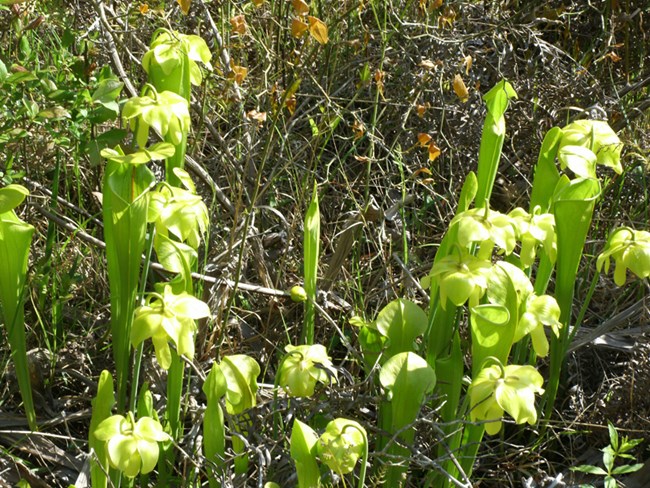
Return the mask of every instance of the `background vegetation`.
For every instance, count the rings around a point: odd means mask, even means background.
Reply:
[[[212,49],[214,68],[194,92],[188,168],[210,210],[210,237],[200,254],[203,297],[215,318],[200,322],[194,365],[207,373],[212,362],[226,354],[250,353],[262,366],[260,401],[252,415],[250,485],[269,475],[291,487],[293,470],[284,439],[264,430],[272,414],[270,389],[284,344],[295,343],[303,322],[303,307],[289,299],[285,290],[302,281],[303,219],[317,181],[321,218],[318,310],[314,341],[326,345],[334,363],[351,371],[325,396],[279,406],[282,414],[312,419],[324,412],[368,420],[372,392],[341,338],[355,342],[357,331],[347,320],[355,314],[371,319],[394,297],[408,297],[425,305],[428,298],[417,283],[430,270],[437,247],[455,211],[461,183],[475,166],[485,111],[481,96],[504,77],[519,94],[507,113],[507,137],[492,207],[505,211],[526,200],[541,139],[551,127],[588,117],[607,120],[624,141],[623,174],[608,181],[585,252],[595,257],[613,224],[646,229],[650,214],[648,191],[650,164],[650,12],[642,0],[521,2],[408,0],[311,2],[311,12],[328,26],[328,41],[291,35],[292,5],[289,1],[242,2],[194,0],[186,17],[175,2],[32,1],[0,9],[0,172],[3,184],[21,183],[32,191],[20,217],[37,228],[31,254],[26,313],[31,378],[41,432],[28,436],[7,346],[2,347],[0,436],[2,476],[8,485],[25,478],[32,486],[68,486],[84,471],[90,410],[100,371],[114,368],[108,347],[109,293],[103,247],[100,193],[104,164],[98,152],[125,136],[114,97],[96,91],[102,81],[115,77],[125,83],[122,100],[146,80],[140,61],[156,28],[164,26],[203,37]],[[482,449],[474,476],[484,486],[521,486],[521,479],[554,479],[574,464],[597,463],[592,447],[607,444],[607,419],[632,437],[642,437],[650,419],[647,280],[616,290],[610,277],[602,275],[569,357],[567,382],[546,435],[531,452],[513,430]],[[438,438],[435,410],[421,412],[413,467],[414,480],[431,468]],[[191,453],[200,434],[197,426],[206,401],[197,378],[185,390],[186,428],[180,447]],[[143,374],[159,404],[165,393],[165,381],[148,353]],[[579,273],[576,302],[585,296],[596,271],[591,260]],[[192,465],[181,457],[176,473],[180,480]],[[648,459],[646,445],[636,449],[641,460]],[[467,94],[453,81],[460,75]]]

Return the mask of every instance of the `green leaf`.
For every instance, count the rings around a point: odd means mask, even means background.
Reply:
[[[436,375],[432,368],[419,356],[412,352],[402,352],[388,359],[380,370],[379,379],[382,386],[387,392],[387,397],[392,406],[393,414],[393,423],[390,432],[395,432],[414,421],[419,411],[426,394],[432,390],[436,382]]]
[[[109,78],[100,81],[97,88],[93,93],[91,97],[92,101],[102,105],[107,108],[112,109],[116,101],[119,97],[124,84],[118,80]]]
[[[496,176],[505,136],[505,119],[504,114],[511,98],[516,98],[516,94],[509,82],[503,80],[498,83],[483,97],[488,111],[484,124],[479,152],[479,158],[477,175],[478,179],[478,188],[476,196],[476,208],[483,208],[488,204]]]
[[[614,451],[618,451],[619,443],[619,437],[618,433],[616,429],[612,423],[608,421],[608,429],[610,441],[610,444]]]
[[[502,332],[505,332],[504,328],[510,320],[510,315],[508,310],[505,306],[496,304],[485,304],[474,307],[471,311],[472,315],[473,339],[483,348],[493,348],[500,342],[502,342]]]
[[[586,238],[590,227],[595,203],[601,193],[599,181],[592,179],[577,179],[570,182],[565,175],[559,180],[554,197],[553,212],[555,218],[558,254],[556,264],[556,275],[555,296],[561,311],[560,320],[562,324],[559,338],[551,337],[551,364],[549,381],[547,389],[546,407],[545,414],[548,418],[551,414],[560,379],[560,374],[569,338],[569,324],[573,308],[573,300],[575,284]]]
[[[98,383],[97,393],[92,402],[92,414],[89,429],[89,448],[93,450],[96,455],[91,457],[91,474],[92,486],[95,488],[106,488],[108,485],[108,479],[105,473],[108,471],[109,463],[105,442],[99,440],[96,436],[96,430],[98,425],[103,421],[111,416],[111,411],[115,402],[114,393],[113,379],[109,371],[105,370],[100,375]]]
[[[427,393],[433,390],[436,382],[436,374],[423,358],[412,352],[402,352],[388,359],[381,369],[379,375],[380,384],[386,390],[387,402],[382,404],[380,418],[380,427],[390,434],[391,436],[400,432],[399,439],[402,443],[408,445],[413,442],[415,432],[413,427],[409,427],[416,419]],[[402,465],[389,466],[385,482],[386,486],[398,486],[399,481],[406,472],[407,467]],[[389,446],[388,453],[398,455],[408,455],[409,449],[394,443]]]
[[[555,163],[555,160],[563,133],[561,128],[554,127],[548,131],[543,141],[535,168],[535,172],[530,201],[530,213],[538,205],[541,209],[541,213],[549,212],[552,196],[560,176]]]
[[[29,426],[34,431],[37,427],[27,357],[24,312],[24,303],[26,280],[30,247],[35,228],[18,218],[12,209],[0,214],[0,261],[2,268],[0,275],[0,303],[2,310],[13,362]],[[6,199],[3,205],[8,207],[24,198],[24,189],[18,185],[10,185],[2,189]]]
[[[8,74],[7,68],[4,62],[0,59],[0,83],[4,81],[7,78]]]
[[[147,205],[146,192],[154,180],[154,174],[145,166],[131,166],[109,161],[104,174],[103,191],[103,216],[111,302],[111,324],[113,351],[116,367],[118,391],[118,408],[123,409],[126,404],[127,383],[129,378],[130,338],[140,274],[141,258],[145,248]]]
[[[580,146],[574,146],[568,145],[560,148],[557,156],[560,161],[562,169],[568,168],[579,177],[584,178],[596,178],[596,163],[597,157],[590,149]]]
[[[644,465],[644,463],[639,463],[637,464],[629,465],[625,465],[617,467],[612,471],[612,474],[627,474],[635,472],[641,469]]]
[[[389,358],[401,352],[416,351],[415,339],[424,333],[428,325],[428,318],[424,311],[416,304],[410,301],[400,298],[391,302],[380,311],[375,322],[376,328],[382,335],[388,338],[387,344],[387,348],[384,354],[384,358]]]
[[[10,75],[5,79],[5,83],[10,84],[17,84],[26,82],[31,81],[38,80],[38,77],[33,73],[29,71],[18,71]]]
[[[573,467],[569,468],[573,471],[576,471],[590,474],[599,475],[607,475],[607,472],[601,468],[596,466],[588,465],[580,465],[582,466]]]
[[[23,202],[25,198],[29,195],[29,191],[23,186],[16,184],[11,184],[0,189],[0,214],[3,214],[14,209]]]
[[[183,273],[188,269],[193,268],[197,261],[198,255],[196,251],[191,247],[185,244],[173,240],[161,233],[156,233],[154,240],[154,248],[160,264],[168,271],[179,273]]]
[[[474,200],[478,189],[478,181],[476,175],[473,171],[470,171],[466,177],[462,187],[460,195],[456,212],[457,215],[469,209],[470,206]]]
[[[301,341],[307,344],[313,344],[314,340],[315,311],[313,303],[316,299],[316,294],[320,238],[320,217],[317,187],[317,182],[314,182],[312,199],[305,216],[303,245],[304,249],[304,287],[310,300],[305,303],[305,310],[304,323],[301,337]]]
[[[531,285],[525,274],[517,267],[501,260],[494,266],[488,282],[488,298],[492,305],[481,305],[471,309],[470,320],[472,336],[472,369],[474,377],[480,371],[486,358],[492,356],[505,364],[516,335],[520,302],[520,294],[525,295]],[[473,313],[478,308],[478,314]]]
[[[604,479],[604,488],[616,488],[618,487],[618,483],[616,481],[613,477],[608,475]]]
[[[40,111],[35,115],[40,118],[56,120],[65,119],[70,119],[71,117],[70,113],[63,107],[59,106],[55,106]]]
[[[296,469],[299,488],[316,488],[320,486],[320,473],[316,459],[317,455],[316,452],[318,440],[317,433],[310,427],[297,419],[293,423],[290,441],[290,453],[292,458],[296,464]]]
[[[260,366],[252,357],[244,355],[231,355],[223,358],[220,364],[221,370],[225,377],[227,382],[226,405],[227,412],[230,414],[240,414],[256,405],[257,379],[260,373]]]

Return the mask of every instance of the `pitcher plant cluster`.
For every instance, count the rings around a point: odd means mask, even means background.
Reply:
[[[117,381],[117,414],[111,415],[115,401],[112,377],[106,371],[101,376],[90,431],[90,444],[95,454],[91,471],[93,486],[106,486],[122,477],[145,476],[157,466],[159,483],[169,483],[175,456],[173,446],[182,434],[181,404],[184,387],[185,362],[194,359],[197,320],[211,318],[210,307],[195,295],[199,290],[191,278],[198,265],[198,251],[208,231],[209,223],[208,211],[189,174],[183,169],[188,135],[191,128],[189,109],[190,89],[202,81],[201,64],[209,70],[211,54],[201,37],[161,29],[154,34],[150,49],[143,58],[143,65],[150,79],[140,95],[125,101],[121,116],[133,132],[133,143],[125,149],[119,146],[103,150],[102,155],[107,161],[103,186],[103,207],[111,299],[111,329]],[[208,400],[204,424],[206,432],[205,456],[215,463],[224,456],[225,436],[221,408],[213,403],[225,395],[229,413],[241,413],[255,405],[256,378],[261,370],[253,358],[233,356],[223,358],[206,379],[204,387]],[[165,415],[159,419],[146,384],[139,386],[139,374],[144,346],[151,339],[158,367],[168,372]],[[158,262],[174,276],[171,280],[154,284],[147,292],[147,270],[154,251]],[[147,163],[158,160],[165,162],[165,180],[157,182]],[[154,136],[162,138],[162,142],[149,143]],[[218,479],[215,471],[211,484]]]
[[[376,422],[370,438],[360,418],[338,418],[312,425],[297,417],[289,427],[276,415],[274,428],[283,436],[290,431],[288,449],[295,464],[298,487],[308,488],[356,478],[360,488],[365,486],[367,468],[388,487],[405,486],[409,462],[396,462],[410,457],[420,410],[427,403],[437,411],[444,441],[439,448],[440,470],[427,473],[423,486],[444,487],[453,479],[468,482],[483,435],[498,435],[507,423],[528,424],[541,431],[551,415],[569,342],[580,324],[572,321],[575,282],[595,206],[601,197],[601,175],[611,171],[621,174],[621,142],[605,121],[581,120],[547,132],[538,157],[529,205],[503,213],[489,206],[506,132],[505,113],[516,92],[505,80],[484,95],[487,110],[476,172],[468,174],[459,197],[457,211],[441,241],[430,272],[421,281],[431,294],[428,311],[409,299],[396,298],[371,319],[352,317],[360,364],[376,393]],[[131,142],[101,151],[106,161],[102,191],[103,220],[111,301],[111,341],[116,376],[105,370],[100,376],[89,429],[92,487],[118,486],[140,475],[142,484],[156,467],[159,485],[170,483],[183,427],[183,394],[187,387],[185,363],[194,360],[197,320],[212,318],[209,305],[199,298],[200,286],[192,280],[210,224],[208,210],[183,164],[191,125],[189,103],[192,87],[201,83],[204,69],[210,69],[211,53],[202,38],[159,28],[141,62],[149,78],[141,93],[123,103],[121,117],[132,133]],[[230,471],[226,446],[230,444],[236,474],[248,473],[248,437],[254,424],[249,411],[256,405],[261,366],[250,355],[223,356],[201,380],[207,404],[203,415],[201,452],[210,487],[220,487]],[[286,345],[275,376],[276,396],[292,404],[338,386],[342,366],[335,365],[324,345],[314,343],[318,301],[320,222],[318,189],[315,184],[304,222],[303,284],[290,289],[291,299],[304,304],[304,322],[299,345]],[[37,428],[27,366],[23,307],[29,250],[34,228],[20,219],[15,212],[29,192],[14,183],[0,189],[0,262],[7,263],[0,272],[0,303],[30,429]],[[613,282],[622,287],[631,276],[643,279],[650,277],[650,232],[623,227],[612,230],[595,265],[607,274],[614,260]],[[140,381],[144,350],[152,346],[157,366],[167,373],[166,404],[160,417],[147,384]],[[153,258],[173,277],[166,281],[151,283],[147,271]],[[149,165],[163,160],[165,181],[158,181]],[[540,358],[549,362],[549,377],[545,380],[537,368]],[[553,278],[554,294],[546,292]]]

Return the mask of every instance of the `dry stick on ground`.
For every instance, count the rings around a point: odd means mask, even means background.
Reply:
[[[198,273],[192,273],[193,278],[212,284],[224,285],[232,289],[236,287],[245,291],[274,296],[289,296],[288,292],[242,282],[238,282],[225,278],[218,278],[211,276]],[[45,217],[61,227],[71,232],[78,237],[88,243],[98,247],[104,249],[106,245],[103,241],[90,235],[72,223],[42,207],[32,203],[33,208]],[[152,262],[150,264],[151,269],[164,272],[168,272],[161,264]]]

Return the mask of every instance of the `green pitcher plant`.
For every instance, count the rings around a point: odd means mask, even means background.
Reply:
[[[109,283],[111,294],[111,324],[113,353],[116,365],[118,400],[118,410],[125,409],[127,394],[127,384],[130,373],[130,337],[140,276],[141,258],[145,248],[147,225],[148,202],[147,193],[155,181],[154,175],[141,159],[135,160],[120,159],[124,154],[119,145],[115,150],[102,153],[108,160],[104,175],[103,188],[103,215]]]
[[[293,423],[290,439],[290,454],[296,466],[296,472],[298,480],[298,488],[317,488],[321,486],[320,477],[320,469],[317,461],[318,435],[311,427],[297,419]]]
[[[92,401],[92,414],[90,423],[88,444],[91,451],[90,466],[92,488],[106,488],[108,485],[109,457],[105,442],[98,439],[95,435],[98,425],[111,416],[113,406],[115,402],[114,387],[113,378],[109,371],[103,370],[99,377],[96,396]]]
[[[381,403],[379,412],[380,428],[389,435],[379,439],[379,450],[386,448],[386,453],[395,456],[404,456],[408,458],[410,453],[408,446],[414,441],[415,429],[411,426],[415,421],[427,394],[432,391],[436,383],[436,376],[435,372],[422,357],[412,352],[401,352],[390,358],[384,363],[379,373],[379,381],[385,392],[385,400]],[[385,476],[386,486],[403,486],[404,481],[407,470],[407,465],[389,464]],[[396,434],[399,441],[388,444],[389,439]]]
[[[198,63],[202,63],[208,70],[212,68],[210,62],[212,55],[205,41],[200,36],[183,34],[176,31],[161,28],[154,32],[149,50],[145,53],[142,59],[142,66],[147,73],[150,81],[158,91],[173,91],[189,101],[191,85],[197,86],[201,84],[203,76]]]
[[[488,434],[494,435],[501,431],[502,425],[501,419],[504,411],[512,416],[517,424],[526,422],[533,426],[537,420],[537,411],[535,405],[535,394],[543,393],[543,378],[534,366],[526,365],[522,366],[510,365],[504,367],[498,359],[492,358],[496,364],[483,368],[473,381],[469,388],[470,404],[470,420],[475,421],[487,421],[484,428]]]
[[[205,380],[202,388],[207,400],[203,420],[203,444],[205,459],[214,466],[214,469],[209,469],[208,474],[209,484],[211,488],[217,488],[221,486],[219,479],[224,470],[225,440],[226,440],[224,414],[221,405],[221,399],[226,395],[227,389],[227,384],[226,379],[218,364],[214,364]]]
[[[251,421],[247,418],[246,412],[257,404],[256,396],[258,387],[257,378],[261,371],[260,366],[254,358],[241,354],[224,356],[219,365],[226,380],[227,387],[225,397],[226,411],[230,416],[239,415],[239,423],[231,417],[231,427],[238,435],[246,436]],[[237,435],[233,435],[232,440],[233,450],[239,455],[235,460],[235,470],[237,474],[246,472],[248,465],[248,456],[244,452],[245,445],[242,439]]]
[[[35,230],[33,226],[23,221],[16,215],[15,208],[22,203],[29,193],[27,189],[17,184],[10,184],[0,190],[0,262],[2,266],[0,273],[0,302],[15,371],[30,430],[37,430],[37,425],[28,366],[26,344],[24,314],[24,302],[29,252],[33,234]]]
[[[307,295],[308,300],[304,301],[305,308],[304,323],[301,335],[301,342],[308,344],[313,344],[314,340],[314,332],[316,313],[314,304],[316,300],[317,286],[317,279],[320,239],[320,216],[317,189],[317,185],[315,181],[311,201],[305,216],[304,227],[303,249],[304,257],[303,263],[304,283],[304,289]]]
[[[604,267],[605,273],[609,272],[610,264],[610,260],[613,259],[615,263],[614,274],[614,280],[617,286],[623,286],[627,279],[627,272],[628,270],[639,278],[642,279],[650,277],[650,232],[634,230],[628,227],[621,227],[614,230],[610,235],[606,243],[605,250],[598,256],[597,263],[597,268],[600,272]]]
[[[368,439],[366,431],[357,421],[342,418],[336,418],[328,423],[323,434],[319,437],[316,451],[321,461],[341,477],[352,472],[360,458],[361,460],[361,469],[359,477],[358,487],[363,488],[365,484],[366,466],[368,459]]]
[[[623,170],[620,162],[621,142],[606,122],[585,120],[550,130],[544,139],[536,167],[529,210],[517,208],[504,215],[490,209],[490,197],[505,135],[505,113],[509,100],[517,96],[510,85],[502,81],[484,97],[488,111],[482,136],[477,177],[470,172],[461,191],[458,209],[440,245],[430,273],[421,283],[431,291],[429,323],[425,336],[427,362],[438,372],[451,380],[438,385],[438,391],[447,397],[440,411],[444,423],[474,415],[461,400],[462,394],[463,353],[459,333],[462,307],[466,307],[471,332],[472,382],[497,373],[484,371],[482,365],[490,356],[501,364],[501,373],[511,367],[528,367],[524,371],[534,378],[534,394],[544,394],[542,403],[546,419],[552,410],[559,383],[561,368],[568,345],[575,279],[595,205],[602,191],[599,181],[600,167],[607,167],[620,174]],[[605,250],[598,260],[598,267],[608,269],[610,258],[616,261],[615,282],[624,282],[627,268],[638,276],[648,277],[643,266],[644,235],[621,230],[620,235],[612,234]],[[453,453],[460,449],[459,460],[465,474],[469,475],[485,426],[470,423],[464,429],[446,425],[447,446]],[[550,355],[550,376],[548,386],[543,390],[539,377],[533,374],[535,358]],[[518,423],[521,419],[538,421],[539,416],[530,414],[534,404],[528,402],[525,417],[513,414]],[[555,296],[546,295],[546,289],[555,271]],[[442,464],[447,473],[460,475],[455,465],[450,461]],[[514,359],[531,362],[526,365],[507,364]],[[429,477],[435,486],[444,486],[445,481]],[[494,422],[487,433],[492,433],[496,426]],[[526,349],[530,340],[532,353]],[[516,407],[506,406],[506,413]],[[475,208],[469,208],[475,198]]]
[[[182,34],[178,32],[166,29],[158,29],[152,37],[150,48],[143,57],[142,64],[148,75],[149,82],[159,92],[169,92],[174,93],[183,98],[189,105],[191,93],[191,85],[201,85],[203,76],[198,63],[202,63],[208,70],[212,68],[210,63],[211,53],[205,41],[199,36]],[[188,130],[186,130],[179,141],[173,141],[176,151],[172,157],[166,159],[166,179],[172,186],[179,186],[181,181],[173,170],[183,168],[186,151]],[[167,141],[172,142],[172,137],[161,133]]]
[[[93,432],[98,441],[105,441],[109,460],[111,466],[117,469],[129,478],[133,478],[139,474],[145,474],[151,472],[157,464],[159,455],[159,447],[158,443],[170,440],[170,436],[164,432],[160,423],[152,418],[148,417],[141,418],[136,422],[132,412],[128,412],[126,417],[119,415],[114,415],[102,421]]]
[[[278,385],[286,390],[290,396],[299,397],[308,397],[313,396],[317,382],[326,385],[337,383],[337,372],[334,368],[326,349],[323,345],[315,345],[285,346],[286,355],[282,360],[278,372]]]
[[[150,293],[144,305],[137,308],[134,313],[134,318],[131,333],[131,343],[135,347],[145,340],[151,337],[154,347],[157,361],[162,369],[168,370],[171,365],[172,357],[169,342],[173,343],[179,355],[183,355],[190,359],[194,359],[194,338],[196,331],[196,325],[195,320],[210,316],[210,310],[207,304],[184,291],[175,293],[170,284],[159,284],[160,293]]]

